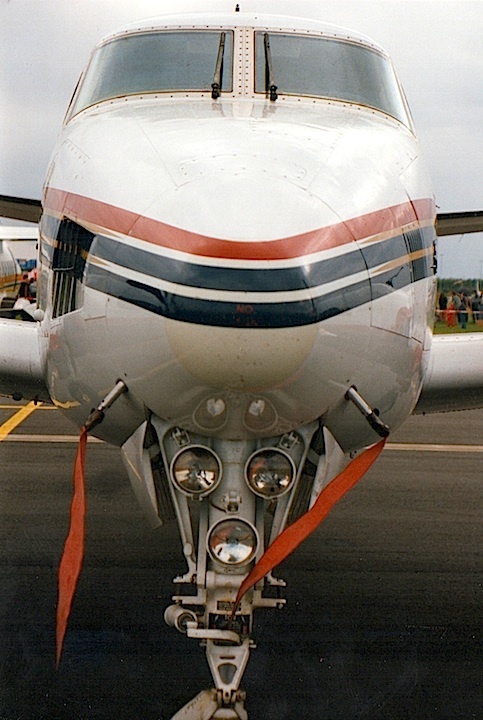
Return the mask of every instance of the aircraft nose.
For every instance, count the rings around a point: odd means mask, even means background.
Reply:
[[[178,247],[184,250],[184,262],[177,291],[170,301],[171,315],[165,326],[171,347],[180,365],[209,388],[240,391],[271,388],[294,377],[309,357],[316,340],[320,321],[370,300],[366,265],[349,231],[327,203],[304,186],[307,171],[293,163],[274,162],[272,167],[253,157],[234,156],[230,158],[219,156],[187,161],[180,165],[183,181],[169,194],[165,193],[149,211],[153,215],[159,214],[175,227],[191,228],[197,232],[184,231]],[[342,264],[336,250],[337,243],[353,246]],[[353,279],[359,275],[359,283],[354,287]],[[184,208],[184,217],[179,216],[180,208]]]
[[[301,232],[307,228],[336,223],[339,219],[326,204],[303,187],[306,170],[299,164],[274,160],[272,164],[254,155],[214,155],[210,157],[185,159],[170,168],[176,181],[171,190],[164,190],[144,213],[151,218],[159,218],[158,252],[168,257],[163,269],[163,279],[171,282],[149,295],[149,306],[166,317],[164,328],[177,361],[188,373],[206,386],[221,391],[241,391],[272,388],[297,373],[310,354],[318,332],[311,286],[325,282],[318,270],[302,258],[319,246],[320,238]],[[146,228],[146,238],[155,239]],[[134,225],[131,232],[136,236],[138,228]]]
[[[248,165],[237,172],[230,168],[223,183],[216,172],[196,177],[162,196],[149,210],[149,215],[162,215],[169,223],[140,217],[133,225],[131,234],[152,243],[153,253],[144,262],[150,262],[149,275],[158,279],[147,291],[144,303],[153,311],[167,318],[204,326],[260,329],[293,328],[314,324],[370,300],[367,267],[349,229],[323,200],[284,178],[267,172],[267,178]],[[130,284],[129,295],[140,294],[141,289]]]
[[[151,215],[162,217],[170,225],[192,229],[201,235],[220,237],[236,241],[262,241],[283,238],[299,234],[305,229],[339,221],[338,217],[325,201],[307,189],[308,168],[302,164],[280,159],[275,155],[260,157],[253,155],[234,154],[191,159],[181,162],[178,168],[177,182],[170,192],[163,192],[146,211]]]
[[[316,340],[317,330],[315,325],[311,325],[294,328],[281,328],[273,329],[269,332],[256,328],[246,329],[193,325],[172,321],[166,324],[166,334],[178,362],[189,374],[211,388],[216,388],[222,391],[250,391],[271,389],[296,374],[302,365],[308,358]]]

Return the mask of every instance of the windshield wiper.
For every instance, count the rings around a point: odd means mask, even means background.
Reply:
[[[213,82],[211,86],[212,90],[212,99],[217,99],[221,94],[221,88],[223,69],[223,61],[225,46],[226,32],[222,32],[220,37],[220,41],[219,45],[217,58],[213,80]]]
[[[276,101],[278,96],[277,91],[277,86],[274,79],[272,60],[269,37],[268,33],[264,33],[265,68],[265,82],[266,92],[270,94],[270,101]]]

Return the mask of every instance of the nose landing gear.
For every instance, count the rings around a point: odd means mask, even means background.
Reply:
[[[192,436],[184,430],[170,428],[158,418],[152,417],[151,422],[158,439],[156,446],[162,456],[187,565],[187,572],[173,581],[181,588],[164,615],[167,623],[190,638],[199,640],[205,649],[214,687],[198,694],[174,715],[173,720],[248,720],[245,704],[245,692],[239,688],[254,643],[252,637],[254,610],[259,607],[281,608],[286,603],[279,593],[285,583],[269,575],[254,585],[237,601],[237,594],[251,568],[286,525],[291,513],[311,440],[317,425],[309,426],[299,433],[293,433],[261,442],[256,440],[218,440]]]
[[[239,688],[252,648],[253,613],[257,607],[280,608],[286,603],[280,592],[285,583],[273,577],[272,570],[315,529],[337,503],[363,476],[383,449],[385,438],[352,457],[344,453],[328,430],[315,422],[277,437],[233,440],[195,436],[152,415],[125,444],[123,450],[134,489],[158,524],[173,516],[177,519],[187,571],[173,580],[179,589],[165,615],[166,622],[188,637],[200,641],[205,649],[215,688],[200,693],[176,713],[172,720],[246,720],[245,693]],[[366,406],[355,390],[347,397],[366,415]],[[381,435],[387,435],[387,428],[378,423],[375,410],[370,417]]]

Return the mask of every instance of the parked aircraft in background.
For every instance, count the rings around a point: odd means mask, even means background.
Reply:
[[[19,259],[19,253],[14,251],[20,246],[24,246],[29,256],[37,253],[36,247],[38,243],[38,228],[34,226],[27,226],[17,227],[0,225],[0,317],[17,317],[31,320],[30,312],[33,298],[29,295],[19,299],[23,288],[22,284],[27,278],[30,282],[36,275],[36,262],[32,259]]]
[[[35,325],[0,320],[0,392],[52,402],[84,430],[121,447],[133,488],[154,527],[176,519],[186,568],[175,581],[178,589],[165,615],[168,624],[204,643],[215,688],[200,693],[175,718],[246,718],[240,685],[251,647],[254,608],[283,606],[283,584],[271,571],[373,463],[388,435],[412,413],[483,407],[483,336],[432,338],[437,260],[435,235],[483,230],[482,213],[437,215],[431,186],[408,108],[390,59],[380,47],[361,35],[307,19],[237,13],[172,15],[133,24],[107,37],[97,46],[74,94],[46,178],[42,202],[1,196],[0,211],[8,217],[40,221],[39,273]],[[458,349],[463,342],[468,362],[461,364]]]
[[[0,300],[3,307],[6,304],[13,304],[17,296],[22,276],[22,271],[6,239],[10,234],[8,230],[0,226]]]

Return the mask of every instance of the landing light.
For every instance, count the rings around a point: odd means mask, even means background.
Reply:
[[[206,447],[193,445],[180,451],[173,459],[171,465],[171,475],[173,482],[178,489],[185,494],[190,495],[204,496],[211,492],[218,484],[221,478],[221,462],[217,456],[213,451]]]
[[[258,539],[256,531],[250,524],[243,520],[231,519],[223,520],[214,525],[209,534],[207,544],[208,550],[213,559],[227,565],[240,565],[250,562],[254,557],[256,553],[258,545]]]
[[[254,453],[249,459],[247,463],[245,472],[248,485],[254,493],[264,498],[273,498],[278,497],[289,491],[293,484],[296,476],[296,471],[294,463],[288,454],[276,448],[265,448]]]

